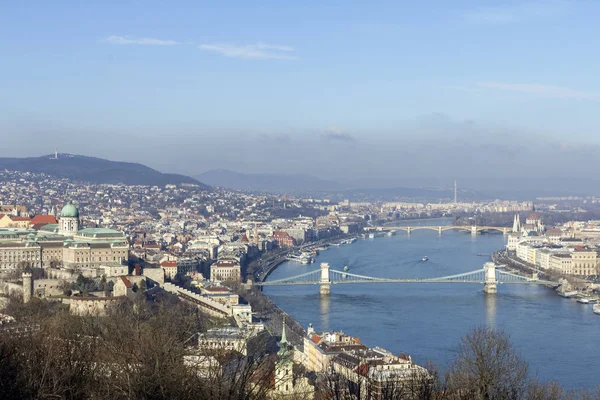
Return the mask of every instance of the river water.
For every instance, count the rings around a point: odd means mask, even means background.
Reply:
[[[317,331],[337,330],[358,337],[368,346],[380,346],[393,352],[410,354],[417,363],[434,362],[444,369],[452,359],[460,338],[478,325],[502,329],[508,333],[514,346],[530,364],[531,371],[544,381],[555,380],[568,388],[591,387],[600,384],[600,316],[592,314],[592,306],[579,304],[574,300],[561,298],[550,289],[534,285],[499,285],[497,295],[485,295],[481,284],[448,283],[403,284],[363,284],[331,285],[331,296],[320,296],[317,285],[266,287],[264,292],[305,327],[311,322]],[[445,276],[480,269],[491,253],[505,246],[505,238],[502,234],[473,235],[463,232],[445,231],[440,238],[437,232],[418,230],[408,235],[404,232],[373,239],[361,239],[354,243],[322,251],[312,266],[289,262],[280,265],[267,280],[279,279],[318,269],[321,262],[328,262],[332,269],[342,270],[347,264],[351,273],[386,278],[415,278]],[[447,221],[429,221],[416,224],[443,225]],[[428,256],[430,261],[420,262],[423,256]]]

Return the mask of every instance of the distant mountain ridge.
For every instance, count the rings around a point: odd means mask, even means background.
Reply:
[[[161,186],[169,184],[195,184],[207,189],[208,186],[188,176],[176,174],[163,173],[141,164],[128,162],[114,161],[94,157],[66,154],[59,154],[57,159],[54,154],[38,157],[16,158],[0,158],[0,169],[24,172],[41,173],[60,178],[64,178],[96,184],[156,185]]]
[[[421,199],[435,200],[442,199],[452,199],[454,195],[453,188],[416,187],[369,188],[361,186],[361,182],[341,182],[321,179],[308,175],[280,174],[242,173],[224,169],[216,169],[205,172],[196,177],[207,184],[236,190],[275,193],[284,193],[308,195],[326,195],[341,199],[350,199],[356,201],[378,200]],[[482,194],[466,189],[459,189],[459,195],[462,200],[480,198]]]
[[[207,184],[231,189],[248,191],[282,193],[287,192],[324,191],[340,190],[345,188],[337,182],[321,179],[308,175],[303,175],[299,174],[295,175],[263,173],[242,173],[224,169],[213,169],[196,176],[196,178]]]

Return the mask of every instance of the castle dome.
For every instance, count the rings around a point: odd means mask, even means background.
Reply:
[[[79,218],[79,211],[77,207],[70,201],[62,208],[60,215],[61,218]]]

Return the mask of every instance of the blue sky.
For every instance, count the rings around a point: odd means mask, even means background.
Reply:
[[[113,138],[155,156],[157,140],[174,142],[164,148],[177,153],[181,142],[191,144],[180,156],[165,155],[153,166],[186,173],[192,160],[196,171],[242,163],[245,170],[267,172],[270,164],[263,159],[270,154],[292,150],[276,147],[293,145],[303,151],[330,144],[319,152],[353,157],[366,147],[411,141],[424,137],[465,139],[460,123],[479,127],[468,140],[491,140],[501,132],[512,142],[523,140],[526,147],[543,138],[562,150],[600,144],[600,84],[597,76],[600,66],[598,47],[600,3],[592,0],[500,1],[418,1],[363,2],[347,1],[263,1],[241,2],[163,1],[37,1],[3,2],[0,9],[0,132],[29,140],[26,147],[16,140],[0,150],[0,156],[41,154],[58,146],[65,151],[110,157],[110,150],[94,137]],[[254,156],[214,157],[215,152],[251,150],[257,142],[269,142],[268,149]],[[289,172],[303,172],[302,159],[285,158]],[[113,158],[132,158],[126,150],[113,151]],[[332,174],[343,175],[349,165]],[[208,152],[214,156],[197,157],[198,153]],[[552,154],[536,154],[537,161]]]

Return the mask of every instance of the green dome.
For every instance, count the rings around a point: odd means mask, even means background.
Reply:
[[[70,202],[64,206],[61,211],[60,216],[62,218],[79,218],[79,211],[77,207],[71,202]]]

